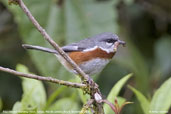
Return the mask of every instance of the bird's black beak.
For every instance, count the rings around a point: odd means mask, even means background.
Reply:
[[[118,40],[119,44],[124,45],[122,46],[126,46],[126,43],[124,41]]]

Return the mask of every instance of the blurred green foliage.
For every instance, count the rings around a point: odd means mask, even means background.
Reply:
[[[129,87],[136,95],[137,99],[138,99],[144,112],[144,114],[156,113],[160,113],[163,114],[168,113],[168,111],[171,106],[171,101],[170,97],[171,95],[171,91],[168,91],[171,86],[171,78],[170,78],[164,82],[159,89],[157,89],[152,98],[150,101],[140,92],[134,88],[130,86]]]
[[[59,111],[59,113],[63,113],[64,111],[68,112],[69,111],[79,111],[81,108],[79,100],[77,96],[79,96],[82,98],[84,97],[85,100],[86,96],[87,95],[81,96],[80,96],[80,90],[79,89],[77,93],[75,90],[74,97],[71,93],[68,97],[64,97],[57,100],[55,99],[59,96],[58,95],[64,93],[62,92],[68,88],[63,86],[59,88],[46,100],[47,97],[46,96],[45,90],[42,82],[37,80],[25,78],[22,78],[22,85],[23,93],[22,98],[20,102],[18,101],[15,103],[12,110],[15,111],[14,114],[26,114],[28,113],[37,114],[41,113],[38,111],[44,111],[44,112],[48,111],[52,111],[52,113],[55,113],[55,111]],[[115,98],[117,98],[118,103],[120,106],[126,101],[123,97],[119,97],[118,95],[123,86],[128,80],[132,75],[133,74],[129,74],[116,83],[109,94],[107,98],[108,101],[114,102]],[[27,68],[24,65],[18,64],[16,68],[17,70],[17,71],[25,73],[30,73]],[[104,108],[106,114],[114,113],[105,103]]]
[[[154,110],[158,109],[164,111],[169,110],[171,102],[169,97],[164,99],[163,95],[169,96],[165,92],[169,90],[169,86],[171,73],[171,55],[170,51],[171,45],[171,23],[170,18],[171,10],[170,6],[171,2],[168,0],[165,1],[161,0],[110,0],[23,0],[38,21],[46,30],[55,41],[62,46],[69,43],[78,41],[102,32],[112,32],[118,34],[122,40],[127,41],[127,46],[124,48],[120,48],[114,58],[101,73],[93,77],[100,86],[100,88],[105,98],[109,95],[114,97],[110,98],[112,103],[115,96],[117,96],[116,91],[109,93],[114,87],[115,83],[125,75],[131,72],[135,75],[128,83],[135,88],[130,87],[135,95],[135,97],[128,88],[120,86],[118,91],[119,99],[123,101],[127,100],[135,103],[127,106],[123,109],[123,113],[130,114],[147,114],[149,109]],[[40,34],[34,27],[19,7],[14,5],[8,5],[6,0],[0,0],[0,52],[2,55],[0,58],[0,65],[14,68],[19,63],[26,64],[30,70],[45,76],[53,76],[56,78],[66,80],[77,80],[74,75],[65,70],[65,68],[61,65],[59,63],[53,55],[35,51],[22,51],[21,42],[24,43],[50,47],[50,45],[44,40]],[[53,84],[45,83],[45,88],[43,87],[41,82],[36,82],[39,94],[42,94],[42,106],[36,107],[35,102],[39,104],[39,98],[32,96],[35,93],[29,95],[33,99],[26,103],[34,105],[30,110],[44,109],[53,109],[57,107],[61,109],[67,104],[68,105],[67,110],[74,109],[80,109],[87,99],[81,91],[60,86]],[[22,79],[23,94],[21,99],[21,89],[20,80],[13,78],[4,73],[0,73],[0,95],[4,109],[11,109],[14,102],[19,101],[12,107],[21,109],[23,99],[26,93],[24,90],[27,79]],[[31,85],[28,87],[32,87],[32,81],[28,80]],[[160,106],[155,106],[151,104],[155,104]],[[161,100],[166,100],[165,102]]]
[[[41,81],[35,80],[34,79],[22,78],[22,83],[23,93],[21,102],[16,102],[13,107],[13,110],[16,111],[21,111],[19,110],[26,111],[31,111],[42,110],[46,103],[46,95],[45,90]],[[25,66],[18,64],[16,68],[17,71],[25,73],[29,73],[28,69]]]

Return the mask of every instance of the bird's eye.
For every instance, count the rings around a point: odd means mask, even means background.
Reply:
[[[107,39],[106,42],[109,43],[114,43],[116,41],[112,39]]]
[[[105,42],[109,43],[113,43],[114,42],[110,39],[109,39]]]
[[[107,39],[106,41],[105,39],[106,45],[110,46],[114,44],[115,41],[112,39]]]

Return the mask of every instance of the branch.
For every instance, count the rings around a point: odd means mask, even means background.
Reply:
[[[97,84],[86,74],[82,71],[76,63],[63,51],[47,33],[40,25],[32,15],[28,8],[27,8],[22,0],[9,0],[9,2],[14,3],[12,2],[16,3],[17,2],[21,8],[28,17],[33,24],[37,29],[43,36],[53,47],[68,63],[72,66],[74,70],[76,70],[80,77],[83,82],[86,82],[87,87],[84,89],[88,89],[88,93],[86,90],[86,94],[87,92],[91,97],[91,99],[94,99],[95,93],[99,94],[101,97],[101,93],[99,89]],[[102,103],[94,102],[93,104],[95,112],[94,114],[104,114],[103,106]]]
[[[56,43],[47,33],[40,25],[37,21],[32,15],[28,8],[27,8],[22,0],[15,0],[13,1],[18,1],[19,6],[21,7],[24,12],[28,17],[33,24],[43,36],[51,45],[64,59],[72,66],[74,70],[76,70],[82,80],[88,80],[90,79],[88,75],[84,73],[74,61],[60,48],[58,44],[56,44]]]
[[[66,81],[60,80],[50,77],[45,77],[33,74],[29,74],[20,72],[7,68],[1,67],[0,65],[0,71],[2,71],[15,75],[22,77],[31,78],[31,79],[35,79],[43,81],[46,81],[59,84],[62,85],[68,86],[69,87],[80,88],[84,88],[87,86],[85,84],[75,83]]]

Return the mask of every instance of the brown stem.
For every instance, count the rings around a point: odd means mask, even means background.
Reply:
[[[35,79],[43,81],[46,81],[59,84],[62,85],[68,86],[69,87],[80,88],[84,88],[87,86],[85,84],[75,83],[67,81],[60,80],[50,77],[45,77],[33,74],[28,74],[20,72],[7,68],[1,67],[0,65],[0,71],[2,71],[15,75],[22,77],[31,78],[31,79]]]

